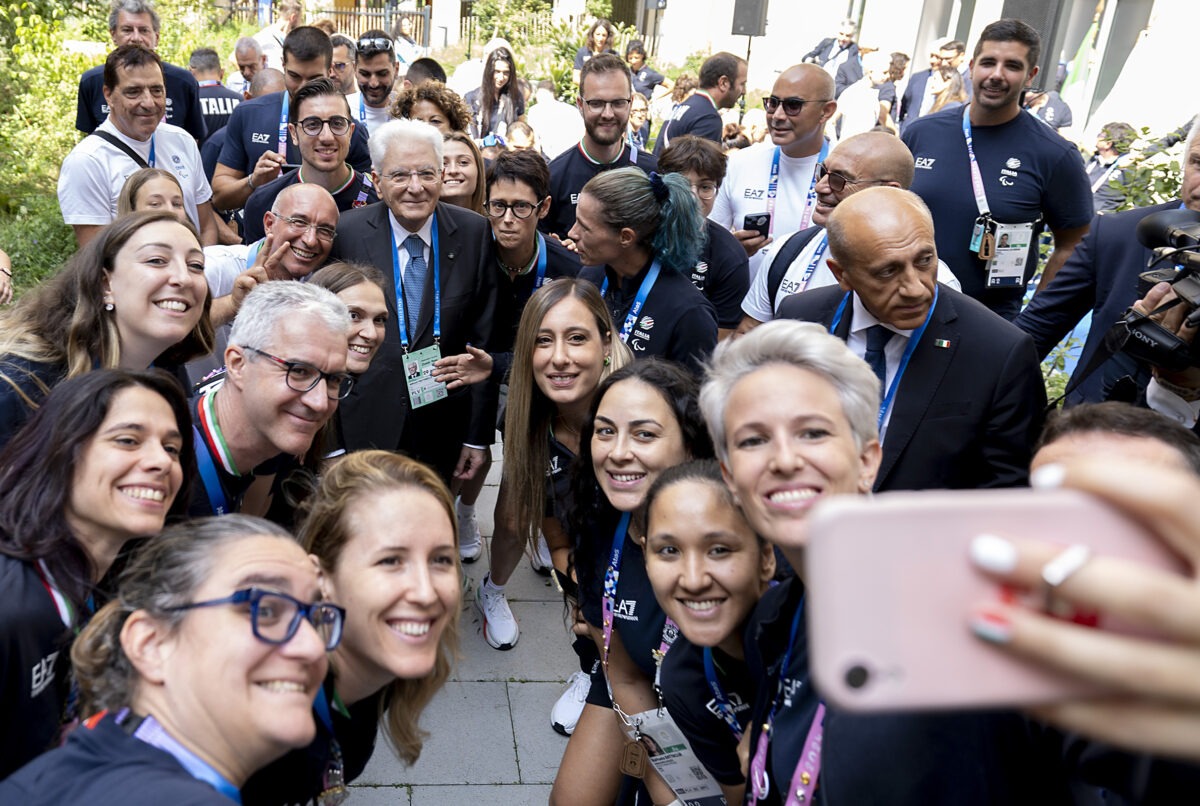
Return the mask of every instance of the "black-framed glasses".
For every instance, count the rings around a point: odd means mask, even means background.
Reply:
[[[333,241],[336,237],[336,229],[327,225],[320,225],[312,223],[303,218],[295,217],[277,216],[283,221],[287,223],[292,228],[305,231],[312,230],[318,239],[328,243]]]
[[[394,44],[391,39],[384,37],[372,37],[370,38],[361,38],[356,43],[359,57],[366,55],[373,51],[375,52],[384,51],[390,52],[394,50]]]
[[[429,168],[418,170],[398,170],[383,175],[388,181],[398,185],[406,185],[410,183],[413,177],[416,177],[421,185],[433,185],[441,178],[442,172]]]
[[[313,365],[303,362],[285,360],[254,347],[246,346],[245,349],[273,362],[285,370],[286,374],[285,379],[289,388],[297,392],[305,393],[313,389],[324,379],[329,400],[341,400],[349,395],[354,385],[354,377],[346,373],[325,373]]]
[[[343,136],[349,131],[352,121],[344,116],[335,115],[325,119],[314,116],[307,117],[298,122],[298,126],[304,134],[314,137],[320,135],[325,125],[329,126],[331,133],[336,136]]]
[[[828,177],[828,183],[832,191],[836,193],[840,193],[844,191],[847,185],[871,184],[876,183],[881,180],[865,179],[851,179],[839,173],[828,169],[823,162],[816,165],[818,180]]]
[[[498,219],[502,218],[510,210],[516,219],[526,219],[544,202],[544,198],[539,200],[535,205],[525,201],[519,200],[510,204],[499,200],[488,200],[485,205],[485,210],[490,217]]]
[[[322,640],[326,651],[334,650],[341,640],[345,617],[345,610],[337,605],[325,602],[304,603],[287,594],[255,587],[237,590],[229,596],[218,599],[196,602],[169,608],[170,613],[205,607],[228,605],[248,605],[253,634],[258,640],[271,645],[283,645],[294,637],[302,620],[307,620]]]
[[[593,113],[602,113],[606,106],[611,106],[614,112],[622,112],[630,106],[631,98],[618,98],[609,100],[597,99],[584,99],[583,102]]]
[[[782,105],[786,115],[791,116],[795,116],[800,114],[805,104],[812,103],[827,103],[830,99],[804,99],[797,97],[788,97],[782,99],[776,96],[772,95],[763,99],[763,104],[765,109],[768,114],[772,114]]]

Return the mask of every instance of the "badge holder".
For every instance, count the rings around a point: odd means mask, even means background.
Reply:
[[[411,408],[415,409],[431,404],[448,396],[446,385],[433,378],[432,373],[435,362],[441,359],[440,340],[435,339],[435,343],[419,350],[403,353],[403,366]]]
[[[681,801],[692,806],[725,806],[726,801],[720,786],[711,776],[699,760],[687,739],[665,709],[658,708],[631,715],[623,726],[627,737],[632,736],[623,749],[620,767],[622,773],[641,779],[651,766]]]
[[[1020,288],[1024,286],[1028,258],[1037,222],[1014,224],[997,223],[993,221],[990,225],[990,230],[985,237],[983,247],[979,253],[980,258],[988,261],[987,272],[987,288]],[[990,253],[985,256],[984,249]]]

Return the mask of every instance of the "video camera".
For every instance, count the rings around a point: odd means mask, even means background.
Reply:
[[[1200,324],[1200,214],[1186,209],[1174,209],[1151,214],[1140,220],[1136,232],[1139,241],[1153,252],[1154,258],[1139,278],[1138,297],[1143,297],[1159,282],[1169,282],[1178,298],[1151,313],[1158,313],[1180,304],[1187,305],[1190,311],[1185,324],[1194,327]],[[1146,364],[1175,372],[1200,365],[1200,338],[1190,344],[1151,319],[1150,315],[1139,313],[1130,308],[1105,336],[1106,345],[1112,353],[1123,352]],[[1170,267],[1154,270],[1153,266],[1166,261],[1174,263]]]

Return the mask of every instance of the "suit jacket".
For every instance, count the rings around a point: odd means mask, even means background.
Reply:
[[[928,80],[932,71],[928,69],[912,74],[901,99],[896,119],[902,131],[909,124],[919,116],[921,103],[925,95]]]
[[[875,490],[956,489],[1026,485],[1033,444],[1040,432],[1046,398],[1041,372],[1030,337],[973,299],[942,285],[934,313],[903,375],[893,403]],[[777,316],[818,323],[828,328],[845,292],[835,285],[787,296]],[[851,331],[852,305],[848,305],[835,335],[845,340]]]
[[[1077,365],[1076,373],[1085,369],[1102,344],[1106,332],[1140,296],[1138,292],[1138,275],[1145,269],[1153,254],[1136,238],[1136,227],[1148,214],[1178,208],[1178,200],[1167,203],[1093,218],[1088,232],[1047,287],[1036,294],[1014,323],[1032,337],[1039,357],[1047,356],[1090,309],[1093,313],[1091,326]],[[1114,382],[1129,374],[1144,387],[1150,376],[1149,368],[1119,353],[1085,379],[1068,397],[1067,404],[1105,401]]]
[[[821,40],[815,47],[802,57],[801,62],[813,62],[823,67],[830,60],[842,52],[836,37],[828,37]],[[857,42],[852,42],[845,50],[848,60],[853,60],[858,56],[859,48]]]
[[[360,379],[351,395],[341,403],[339,411],[347,450],[375,447],[392,450],[399,446],[407,424],[414,413],[410,411],[397,316],[393,269],[393,244],[387,206],[381,202],[342,213],[329,259],[364,262],[378,268],[386,279],[389,315],[385,340],[367,372]],[[489,350],[497,296],[495,269],[491,269],[490,228],[484,217],[463,209],[438,202],[436,210],[439,244],[438,264],[441,289],[441,355],[464,354],[466,343]],[[436,437],[458,450],[462,442],[489,446],[494,438],[496,394],[494,384],[486,383],[450,392],[449,399],[436,402],[417,410],[417,427],[440,430]],[[428,271],[419,321],[410,333],[410,351],[433,345],[433,271]],[[469,416],[462,418],[464,408],[469,408]]]

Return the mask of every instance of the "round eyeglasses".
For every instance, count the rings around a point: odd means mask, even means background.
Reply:
[[[305,393],[313,389],[324,379],[329,400],[340,400],[346,398],[354,387],[355,378],[347,373],[325,373],[313,365],[303,362],[285,360],[257,348],[247,346],[243,348],[271,361],[285,370],[285,380],[289,388],[297,392]]]
[[[346,611],[338,606],[327,602],[304,603],[287,594],[252,587],[237,590],[230,596],[167,608],[169,612],[179,612],[198,608],[225,605],[248,606],[252,630],[255,637],[262,642],[273,645],[284,645],[295,636],[302,620],[307,620],[322,640],[326,651],[334,650],[341,640]]]
[[[527,219],[540,205],[545,199],[541,199],[535,205],[521,199],[510,204],[499,200],[488,200],[485,205],[485,210],[490,217],[500,219],[509,211],[518,219]]]
[[[351,120],[343,116],[336,115],[325,119],[315,116],[311,116],[299,121],[298,126],[304,134],[314,137],[320,135],[325,125],[329,126],[331,133],[336,136],[343,136],[350,130]]]

